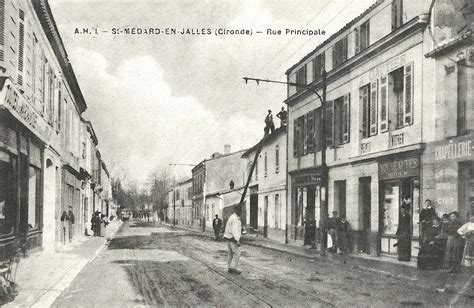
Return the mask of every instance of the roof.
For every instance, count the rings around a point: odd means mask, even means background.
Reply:
[[[81,118],[82,122],[84,122],[86,124],[88,132],[90,133],[92,140],[96,146],[97,144],[98,146],[98,139],[96,135],[95,131],[92,125],[92,122],[84,119],[85,118]]]
[[[338,36],[345,31],[351,27],[360,20],[368,14],[382,3],[385,1],[383,0],[378,0],[367,9],[357,17],[352,20],[343,27],[338,31],[332,35],[327,39],[320,44],[312,51],[305,56],[299,61],[288,69],[285,74],[289,74],[292,70],[312,56],[319,51],[325,47],[331,42]]]
[[[83,113],[87,108],[85,100],[70,62],[61,37],[48,2],[48,0],[31,0],[34,8],[56,57],[60,65],[64,75],[71,90],[80,113]]]
[[[253,152],[260,146],[262,146],[270,143],[276,139],[278,137],[283,134],[286,134],[286,129],[284,129],[281,127],[280,127],[276,129],[275,132],[270,134],[266,137],[262,138],[262,140],[252,147],[247,150],[241,157],[244,158],[248,156]]]
[[[223,158],[240,153],[248,150],[246,149],[242,149],[244,150],[240,150],[226,154],[222,154],[222,156],[202,160],[201,162],[192,168],[192,172],[194,172],[201,167],[203,167],[207,161],[212,161]]]
[[[182,181],[177,184],[178,186],[189,183],[190,182],[192,182],[193,178],[189,178],[189,179]]]

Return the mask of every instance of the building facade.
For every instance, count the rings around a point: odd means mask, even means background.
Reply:
[[[75,218],[73,238],[84,234],[86,227],[84,196],[85,182],[89,173],[84,166],[83,127],[82,114],[87,107],[52,15],[48,1],[6,0],[0,2],[0,152],[1,159],[0,174],[0,258],[4,258],[6,249],[17,241],[28,249],[41,246],[46,250],[53,250],[63,243],[67,242],[69,236],[62,231],[60,217],[72,207]]]
[[[261,142],[245,152],[242,157],[247,159],[247,170],[246,175],[249,172],[256,154],[257,147],[261,146],[262,148],[253,172],[247,195],[245,201],[245,207],[246,217],[245,224],[250,232],[257,231],[264,237],[284,243],[286,242],[286,227],[287,223],[286,194],[287,190],[286,181],[287,172],[286,157],[287,149],[286,151],[287,138],[285,126],[278,129],[273,133],[264,138]]]
[[[351,230],[351,248],[356,252],[375,255],[396,253],[395,243],[400,207],[407,207],[412,217],[413,241],[412,254],[416,255],[419,238],[419,218],[421,194],[421,156],[426,142],[422,128],[430,125],[427,115],[434,104],[434,94],[427,85],[433,80],[434,60],[425,57],[425,52],[431,48],[431,41],[427,30],[430,1],[416,1],[388,0],[377,2],[293,66],[287,71],[288,81],[308,85],[321,93],[323,71],[327,72],[326,108],[322,110],[320,101],[314,93],[301,86],[289,86],[287,102],[289,106],[288,153],[288,175],[289,239],[296,241],[304,240],[305,224],[314,221],[318,230],[320,226],[321,203],[325,197],[324,189],[328,189],[328,212],[336,211],[349,222]],[[321,132],[323,111],[325,120],[326,162],[322,161],[322,151]],[[322,186],[324,176],[328,177],[328,188]]]

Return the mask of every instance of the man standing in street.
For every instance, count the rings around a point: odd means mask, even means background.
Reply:
[[[238,206],[234,206],[234,212],[229,218],[226,224],[224,236],[228,243],[228,249],[229,253],[228,258],[228,272],[234,274],[239,274],[242,272],[238,268],[239,260],[241,252],[240,253],[241,223],[240,219],[241,209],[240,203]]]
[[[328,249],[329,251],[333,253],[337,253],[337,230],[340,223],[340,219],[338,216],[338,212],[336,211],[332,211],[333,217],[329,219],[328,225],[331,238],[332,242],[332,247]]]
[[[219,215],[215,215],[215,219],[213,221],[213,227],[215,235],[215,240],[218,241],[220,240],[220,232],[222,225],[222,220],[217,216]]]
[[[74,229],[75,217],[74,215],[72,206],[69,206],[68,214],[69,220],[69,242],[71,242],[72,241]]]

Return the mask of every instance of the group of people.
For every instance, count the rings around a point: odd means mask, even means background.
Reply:
[[[275,131],[275,126],[273,120],[273,115],[271,110],[268,110],[268,113],[265,118],[265,126],[264,131],[265,135],[269,135],[267,134],[272,133]],[[276,115],[280,120],[281,124],[281,127],[286,127],[287,125],[287,112],[284,107],[282,107],[280,112]]]
[[[105,235],[106,229],[107,224],[108,226],[108,222],[106,219],[106,215],[102,214],[98,211],[96,211],[93,215],[91,219],[91,229],[93,232],[93,236],[102,237],[106,236]]]
[[[75,217],[74,215],[72,206],[69,206],[69,207],[68,211],[63,211],[63,212],[60,218],[61,223],[62,237],[62,243],[65,245],[67,242],[67,238],[69,242],[72,242],[74,231]]]
[[[339,252],[341,254],[346,254],[348,250],[349,246],[349,224],[344,216],[339,217],[337,210],[332,212],[332,217],[328,219],[326,231],[329,233],[331,240],[332,246],[327,249],[330,252],[335,253]]]
[[[422,238],[420,250],[418,258],[418,268],[443,268],[450,272],[454,273],[460,270],[461,265],[472,267],[472,262],[474,258],[474,214],[470,214],[470,221],[464,224],[460,220],[459,213],[454,211],[439,218],[433,205],[430,199],[425,201],[426,206],[420,213],[421,232]]]

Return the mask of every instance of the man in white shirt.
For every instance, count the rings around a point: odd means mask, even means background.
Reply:
[[[241,254],[240,249],[241,227],[241,222],[240,218],[241,210],[241,206],[234,206],[234,212],[229,218],[226,224],[224,235],[225,240],[227,240],[229,253],[228,258],[228,273],[239,274],[242,272],[238,269],[239,259]]]

